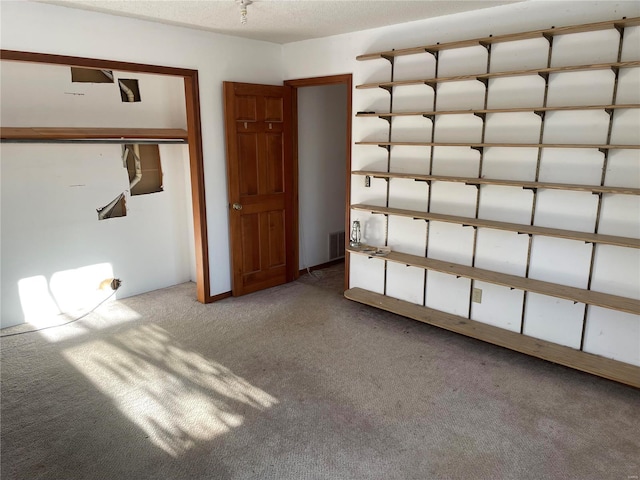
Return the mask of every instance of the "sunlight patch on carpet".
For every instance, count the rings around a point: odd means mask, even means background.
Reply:
[[[92,341],[64,351],[65,358],[88,378],[97,389],[112,399],[117,408],[132,422],[142,429],[151,442],[175,458],[203,441],[211,440],[243,424],[244,416],[240,413],[249,407],[261,411],[278,403],[277,399],[246,381],[221,364],[205,358],[198,353],[184,349],[174,341],[166,331],[156,325],[146,325],[113,335],[107,340]]]

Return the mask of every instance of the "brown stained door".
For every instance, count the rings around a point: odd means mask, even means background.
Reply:
[[[227,153],[227,170],[232,270],[232,294],[237,296],[274,286],[293,280],[295,269],[293,254],[293,184],[291,130],[291,87],[224,82]]]

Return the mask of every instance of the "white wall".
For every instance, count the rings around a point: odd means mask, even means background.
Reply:
[[[26,2],[0,2],[2,48],[6,49],[58,54],[189,68],[199,70],[205,183],[211,279],[211,295],[230,291],[230,257],[229,253],[222,87],[222,81],[238,81],[269,84],[281,84],[283,78],[281,47],[277,45],[137,20],[43,4]]]
[[[122,161],[120,145],[12,144],[1,145],[2,187],[1,191],[2,327],[29,321],[53,320],[58,313],[72,314],[93,307],[109,293],[96,291],[101,281],[114,276],[122,279],[123,285],[116,295],[120,298],[188,281],[193,275],[194,261],[187,146],[181,145],[162,145],[160,149],[163,174],[163,192],[130,197],[128,175]],[[69,67],[3,61],[0,72],[2,101],[1,124],[8,126],[161,127],[184,128],[186,124],[184,90],[181,78],[113,72],[116,78],[136,78],[139,82],[142,102],[122,103],[117,84],[72,83]],[[99,221],[96,209],[104,206],[124,191],[126,194],[127,216]]]
[[[356,62],[357,54],[522,31],[639,16],[640,6],[637,2],[528,2],[283,46],[287,79],[353,72],[355,84],[390,80],[390,64],[385,60]],[[471,281],[423,270],[388,264],[385,276],[385,263],[351,255],[351,285],[467,317]],[[428,257],[472,265],[474,229],[455,225],[418,221],[390,216],[387,225],[383,216],[352,211],[351,219],[361,219],[366,243],[382,245],[387,231],[390,245],[397,251],[424,256],[427,234],[429,239]],[[593,307],[588,311],[584,350],[640,366],[640,320],[639,316]],[[533,243],[530,277],[552,282],[586,288],[592,246],[573,241],[536,237]],[[584,305],[529,293],[524,319],[524,334],[579,348]],[[598,197],[587,193],[539,191],[535,225],[593,232]],[[596,252],[592,289],[640,299],[640,260],[637,250],[598,245]],[[527,256],[527,236],[479,229],[475,262],[478,267],[524,276]],[[603,155],[597,151],[544,151],[540,181],[598,184]],[[605,71],[551,79],[548,105],[603,103],[611,101],[613,73]],[[594,143],[605,141],[609,118],[602,112],[587,112],[579,115],[562,113],[549,115],[545,124],[545,142]],[[471,318],[520,332],[523,292],[476,282],[484,290],[482,304],[472,304]],[[618,46],[610,31],[556,40],[552,65],[559,65],[615,61]],[[532,192],[520,189],[482,186],[479,217],[502,221],[528,223],[532,202]],[[537,149],[514,149],[486,149],[482,175],[491,178],[533,179]],[[599,232],[639,238],[640,205],[637,197],[618,195],[605,197]],[[540,77],[490,82],[488,107],[535,105],[542,100],[544,83]],[[463,216],[475,216],[476,188],[458,184],[434,182],[430,211]],[[547,49],[535,39],[516,46],[496,45],[492,52],[492,71],[545,66]],[[540,119],[526,114],[517,118],[487,117],[486,141],[537,142]],[[444,84],[438,87],[438,109],[482,108],[485,87],[476,81],[468,85]],[[468,149],[438,149],[433,174],[477,176],[479,153]],[[482,72],[486,66],[486,50],[478,47],[441,53],[440,76]],[[482,125],[478,118],[439,117],[436,123],[436,141],[479,142]],[[640,159],[637,151],[611,152],[607,184],[640,187]],[[408,180],[390,180],[388,206],[426,211],[428,185]],[[393,111],[430,110],[433,105],[433,94],[429,86],[395,87]],[[429,148],[396,147],[392,148],[391,171],[428,173]],[[422,117],[394,118],[392,140],[429,141],[432,124]],[[434,76],[434,58],[426,54],[396,59],[394,80]],[[386,205],[386,181],[373,179],[371,188],[364,188],[362,177],[353,176],[350,202]],[[611,142],[638,144],[640,115],[635,111],[616,114]],[[352,169],[386,170],[386,151],[376,146],[352,146]],[[353,111],[390,111],[389,94],[382,89],[354,90]],[[356,118],[353,127],[353,140],[387,140],[388,123],[376,118]],[[636,69],[620,73],[618,103],[638,103],[640,85]],[[638,27],[627,29],[623,60],[639,60]]]
[[[329,234],[345,230],[345,199],[347,86],[343,85],[327,85],[298,88],[298,151],[299,173],[299,220],[300,268],[312,267],[329,261]]]

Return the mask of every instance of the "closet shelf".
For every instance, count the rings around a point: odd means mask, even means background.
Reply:
[[[634,314],[640,314],[640,300],[629,298],[542,281],[458,264],[450,262],[433,259],[397,252],[390,252],[386,257],[379,257],[350,248],[349,253],[364,255],[374,259],[378,259],[461,277],[559,298]]]
[[[187,131],[183,129],[167,128],[80,128],[20,127],[1,127],[0,132],[0,138],[3,143],[167,143],[186,144],[188,138]]]
[[[386,178],[411,179],[419,181],[440,181],[462,183],[470,185],[491,185],[520,187],[530,189],[547,189],[581,191],[595,193],[603,193],[636,195],[640,195],[640,188],[608,186],[603,186],[572,184],[538,182],[467,177],[460,177],[406,173],[392,173],[367,170],[352,171],[354,175],[370,176],[376,178]]]
[[[640,108],[640,104],[622,104],[618,105],[590,105],[574,106],[528,107],[501,108],[483,109],[455,110],[408,112],[360,112],[355,115],[358,117],[376,117],[380,118],[412,116],[422,116],[429,117],[442,115],[471,114],[514,113],[536,113],[560,111],[610,110],[619,109],[633,109]]]
[[[636,387],[640,389],[640,367],[581,351],[565,346],[521,334],[459,316],[426,307],[359,288],[351,288],[344,292],[345,298],[460,334],[546,360]]]
[[[357,145],[370,145],[383,147],[392,146],[415,146],[436,147],[440,146],[455,147],[486,148],[484,147],[517,147],[540,148],[580,148],[603,149],[632,149],[630,150],[640,149],[640,145],[636,144],[623,145],[601,144],[572,144],[538,143],[500,143],[496,142],[474,143],[450,142],[422,142],[400,141],[360,141],[354,143]]]
[[[627,68],[640,66],[640,61],[627,61],[625,62],[616,62],[586,65],[551,67],[536,69],[531,69],[484,73],[446,77],[437,77],[426,79],[420,79],[404,80],[376,83],[361,84],[356,86],[357,89],[386,88],[424,84],[429,85],[446,82],[464,81],[473,80],[486,80],[494,78],[533,75],[547,75],[553,73],[587,71]]]
[[[498,43],[531,39],[586,32],[628,27],[640,25],[640,17],[633,17],[635,18],[624,19],[572,26],[545,29],[519,33],[484,37],[468,40],[434,44],[417,47],[370,53],[357,56],[356,59],[360,61],[409,55],[453,49]]]
[[[531,225],[518,224],[498,221],[441,214],[363,204],[354,204],[350,208],[375,214],[392,215],[411,218],[416,220],[437,221],[475,227],[483,227],[513,232],[521,234],[539,235],[581,241],[588,243],[612,245],[633,248],[640,248],[640,239],[593,233],[567,230]]]

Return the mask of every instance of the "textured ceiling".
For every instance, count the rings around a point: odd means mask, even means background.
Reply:
[[[248,22],[245,26],[240,23],[239,5],[233,0],[78,0],[40,0],[41,2],[137,18],[282,44],[301,40],[357,31],[378,27],[518,2],[524,0],[457,0],[453,1],[427,0],[319,0],[255,0],[248,8]]]

